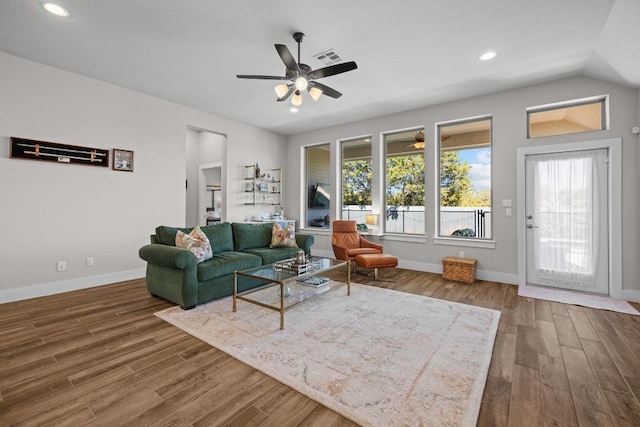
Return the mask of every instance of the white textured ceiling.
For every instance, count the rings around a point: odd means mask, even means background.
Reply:
[[[394,0],[241,0],[57,0],[73,14],[67,19],[53,17],[44,11],[39,0],[0,0],[0,51],[90,77],[204,111],[284,134],[291,134],[572,75],[588,75],[640,88],[640,0]],[[289,102],[276,103],[275,81],[236,79],[236,74],[284,75],[284,67],[273,44],[286,44],[296,57],[297,51],[291,34],[297,30],[307,34],[302,45],[302,61],[317,69],[324,66],[311,56],[332,48],[346,61],[357,61],[357,70],[319,80],[345,94],[337,100],[324,96],[316,103],[305,94],[299,113],[289,113]],[[490,62],[477,61],[479,54],[494,49],[499,55]]]

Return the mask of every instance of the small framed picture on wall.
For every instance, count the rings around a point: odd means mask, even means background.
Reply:
[[[134,152],[129,150],[113,149],[113,170],[133,172],[133,156]]]

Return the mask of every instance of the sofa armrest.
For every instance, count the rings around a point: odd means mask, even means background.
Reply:
[[[311,250],[311,247],[315,240],[313,235],[302,234],[296,233],[295,236],[296,240],[296,244],[297,244],[299,248],[303,249],[306,254],[310,254]]]
[[[196,258],[189,250],[172,246],[161,244],[149,244],[142,247],[139,251],[139,256],[144,260],[152,264],[158,265],[169,268],[184,270],[190,268],[195,268],[197,262]]]

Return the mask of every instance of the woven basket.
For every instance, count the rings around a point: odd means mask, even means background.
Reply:
[[[469,258],[446,257],[442,259],[443,269],[443,279],[467,283],[474,283],[476,274],[476,270],[477,260]]]

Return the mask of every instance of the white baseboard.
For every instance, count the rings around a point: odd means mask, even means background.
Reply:
[[[508,284],[517,284],[517,274],[511,274],[507,273],[482,270],[477,270],[476,275],[477,279],[482,280],[491,281]],[[442,264],[422,263],[420,262],[399,260],[398,267],[413,270],[433,273],[442,274]],[[335,256],[332,251],[313,250],[313,255],[333,258]]]
[[[145,277],[145,268],[138,269],[93,276],[79,278],[63,281],[53,282],[12,289],[0,290],[0,304],[56,294],[110,284],[118,282],[137,279]]]
[[[0,304],[72,291],[110,284],[130,280],[145,278],[145,268],[126,271],[86,277],[19,288],[0,290]],[[480,280],[484,280],[517,285],[517,275],[507,273],[478,270],[475,276]],[[442,274],[442,265],[416,262],[412,261],[399,261],[399,267],[414,270]],[[630,289],[622,289],[622,300],[640,303],[640,290]],[[329,251],[314,251],[314,255],[333,258],[334,254]]]
[[[631,302],[640,303],[640,290],[628,289],[622,289],[622,299],[626,300]]]

